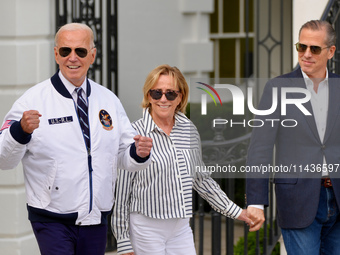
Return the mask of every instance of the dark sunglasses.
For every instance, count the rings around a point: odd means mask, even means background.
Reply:
[[[162,92],[161,88],[156,90],[149,90],[149,93],[151,97],[155,100],[160,100],[164,93],[167,100],[172,101],[176,99],[178,95],[179,91],[169,90],[165,92]]]
[[[81,58],[85,58],[87,56],[88,52],[89,51],[85,48],[75,48],[75,53]],[[72,51],[72,49],[68,47],[63,47],[59,48],[59,53],[61,57],[67,57]]]
[[[306,51],[308,47],[310,47],[310,50],[312,54],[319,55],[323,49],[329,48],[329,46],[327,47],[321,48],[323,47],[317,46],[310,46],[304,44],[298,43],[295,44],[296,48],[297,51],[302,53]]]

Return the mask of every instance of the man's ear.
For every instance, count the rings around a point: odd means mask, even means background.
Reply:
[[[336,50],[336,46],[334,45],[329,48],[328,59],[331,59],[334,55]]]

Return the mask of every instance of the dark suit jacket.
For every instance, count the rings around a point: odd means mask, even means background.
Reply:
[[[278,106],[275,112],[269,116],[256,116],[255,119],[295,119],[298,124],[294,127],[283,127],[277,120],[272,128],[272,122],[267,122],[261,127],[253,128],[251,140],[248,152],[247,165],[251,166],[272,165],[273,159],[273,149],[275,144],[275,166],[283,166],[291,171],[276,173],[274,178],[279,224],[281,228],[303,228],[309,226],[314,220],[318,207],[321,185],[321,172],[313,171],[313,164],[323,166],[323,156],[325,156],[327,164],[333,166],[333,171],[329,173],[331,177],[336,198],[339,208],[340,196],[340,97],[340,76],[328,72],[329,82],[329,103],[327,121],[327,125],[323,142],[322,143],[319,137],[310,101],[303,104],[313,116],[306,116],[294,105],[287,105],[287,111],[286,116],[281,116],[281,87],[295,87],[306,88],[300,68],[296,70],[271,80],[266,84],[258,109],[269,109],[272,104],[272,88],[278,87]],[[260,174],[248,173],[246,182],[247,204],[261,204],[268,205],[268,174]],[[286,98],[300,98],[305,97],[303,93],[288,93]]]

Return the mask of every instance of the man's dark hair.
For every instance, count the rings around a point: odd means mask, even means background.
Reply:
[[[336,35],[335,31],[333,27],[328,21],[318,20],[312,20],[307,22],[303,25],[302,26],[299,31],[299,38],[302,30],[303,29],[308,29],[316,31],[317,30],[321,30],[324,28],[325,28],[327,35],[326,41],[326,45],[329,47],[335,45],[336,41]]]

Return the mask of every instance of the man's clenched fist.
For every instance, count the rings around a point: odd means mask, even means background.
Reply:
[[[42,116],[39,112],[35,110],[24,111],[22,118],[20,122],[22,127],[23,131],[29,134],[33,133],[33,131],[39,127],[40,120],[38,119]]]

